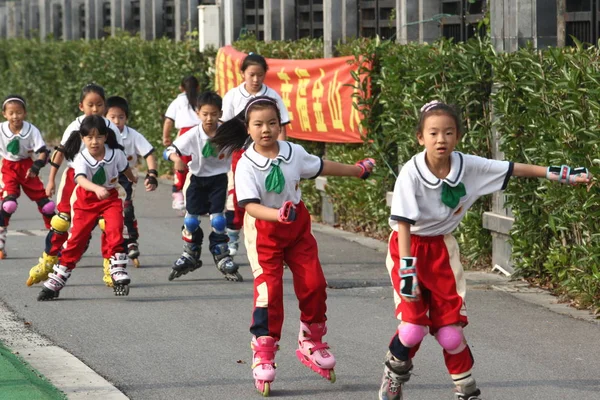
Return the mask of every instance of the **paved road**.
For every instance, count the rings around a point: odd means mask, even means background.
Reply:
[[[261,397],[253,390],[249,328],[252,305],[252,287],[250,270],[243,253],[239,258],[244,283],[227,282],[214,267],[205,245],[203,257],[204,267],[173,282],[167,282],[171,264],[182,248],[179,233],[181,221],[170,208],[170,187],[162,184],[156,193],[137,192],[136,211],[141,231],[142,269],[130,269],[133,281],[129,297],[119,298],[103,285],[98,230],[94,234],[91,248],[76,269],[58,301],[40,303],[35,300],[40,287],[26,288],[25,282],[29,268],[35,263],[43,248],[42,223],[32,204],[23,199],[11,223],[11,233],[21,229],[24,234],[8,236],[9,259],[1,261],[0,299],[34,330],[77,357],[133,399],[249,399]],[[504,279],[488,274],[471,274],[468,300],[471,325],[466,331],[476,359],[475,374],[487,400],[528,399],[560,400],[569,399],[598,399],[600,391],[600,367],[599,324],[562,315],[492,287],[513,288]],[[393,301],[384,265],[385,253],[331,233],[331,229],[316,226],[323,266],[330,285],[328,304],[329,332],[326,338],[338,360],[336,371],[338,382],[330,384],[299,363],[294,356],[299,315],[289,272],[284,275],[286,316],[277,360],[278,368],[271,395],[291,399],[375,399],[380,380],[383,356],[396,323],[393,317]],[[406,390],[406,400],[452,399],[450,379],[445,371],[441,349],[429,336],[416,357],[414,375]]]

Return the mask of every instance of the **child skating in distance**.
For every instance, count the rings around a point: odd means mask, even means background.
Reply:
[[[123,248],[123,203],[116,188],[120,174],[124,174],[131,182],[137,182],[137,177],[132,174],[122,146],[117,143],[114,133],[106,124],[105,119],[101,116],[94,115],[84,118],[79,129],[73,132],[64,145],[63,153],[65,158],[73,162],[74,178],[77,185],[76,196],[72,209],[72,230],[57,263],[53,268],[54,272],[49,274],[38,297],[38,301],[51,300],[58,297],[60,291],[65,285],[77,263],[84,253],[92,231],[97,224],[100,216],[104,216],[106,243],[102,250],[103,258],[110,258],[110,273],[115,295],[128,295],[130,278],[126,271],[127,257]],[[80,152],[82,141],[85,147]]]
[[[157,163],[153,147],[141,133],[127,125],[129,114],[129,103],[123,98],[118,96],[108,97],[106,104],[107,112],[106,116],[119,130],[126,156],[133,174],[137,176],[138,157],[146,160],[148,171],[144,180],[145,191],[154,191],[157,187]],[[124,205],[124,248],[135,266],[139,268],[139,232],[134,210],[133,199],[136,185],[128,180],[125,176],[119,176],[119,183],[125,192]],[[104,281],[109,287],[113,284],[109,273],[110,259],[104,259]],[[103,234],[103,242],[105,237]]]
[[[198,114],[201,124],[176,139],[166,151],[169,159],[174,162],[176,170],[181,170],[186,166],[182,156],[192,156],[189,165],[191,175],[189,185],[186,192],[186,213],[182,230],[182,239],[184,240],[183,253],[175,262],[169,277],[170,281],[202,266],[200,257],[204,234],[200,224],[200,215],[209,214],[212,231],[209,236],[209,248],[217,268],[227,280],[242,281],[242,277],[238,271],[238,265],[234,263],[229,253],[224,211],[227,193],[227,174],[231,167],[231,157],[217,151],[209,140],[216,135],[219,118],[221,114],[222,98],[214,92],[204,92],[196,100]]]
[[[25,99],[17,95],[9,95],[2,101],[2,113],[6,121],[0,124],[0,156],[2,160],[1,172],[2,188],[0,218],[0,259],[6,258],[5,244],[10,217],[17,210],[17,201],[22,191],[33,201],[37,203],[39,211],[42,215],[46,229],[50,228],[50,222],[55,212],[55,203],[48,198],[41,180],[38,176],[41,169],[46,165],[49,153],[39,129],[25,120],[27,115]],[[32,152],[37,156],[36,160],[32,161]]]
[[[31,268],[26,284],[30,286],[45,280],[57,262],[59,253],[68,236],[68,232],[71,225],[71,200],[75,187],[73,161],[68,160],[68,166],[63,173],[58,190],[57,203],[56,209],[57,213],[50,221],[51,226],[46,237],[44,251],[37,265]],[[111,129],[112,133],[118,143],[122,144],[121,136],[117,127],[107,119],[103,117],[105,113],[105,91],[100,85],[89,83],[81,89],[79,108],[83,115],[71,122],[63,134],[60,144],[52,154],[49,164],[50,171],[48,181],[46,185],[46,196],[51,197],[55,192],[55,182],[56,176],[64,159],[64,147],[72,132],[79,129],[84,118],[93,115],[102,116],[106,126]],[[84,149],[83,143],[80,150]]]
[[[168,146],[172,145],[171,132],[174,128],[178,130],[177,136],[180,136],[201,123],[197,115],[197,107],[195,103],[198,96],[199,82],[196,77],[190,75],[183,79],[179,88],[181,92],[170,104],[164,116],[163,133],[163,145]],[[185,169],[174,171],[174,183],[172,187],[172,208],[180,212],[185,212],[185,201],[183,191],[188,171],[187,165],[190,161],[190,157],[184,156]]]
[[[413,366],[412,360],[426,335],[432,334],[442,347],[446,366],[455,386],[456,400],[479,400],[481,393],[472,374],[474,360],[462,330],[469,323],[464,299],[466,286],[457,243],[452,233],[457,227],[467,211],[479,197],[505,189],[511,176],[541,178],[572,184],[588,183],[591,177],[586,168],[546,167],[488,159],[454,151],[462,135],[459,115],[454,107],[435,101],[422,107],[416,134],[418,141],[425,149],[403,165],[395,185],[391,210],[390,225],[393,230],[389,240],[387,266],[394,289],[396,316],[401,322],[391,340],[385,363],[384,373],[379,393],[379,400],[402,400],[403,384],[409,380]]]
[[[268,70],[268,64],[263,56],[250,52],[244,59],[241,65],[241,72],[244,82],[237,87],[233,88],[226,93],[223,99],[223,114],[220,120],[227,121],[240,116],[248,102],[259,96],[266,96],[274,99],[277,103],[281,117],[281,127],[278,140],[286,140],[286,125],[290,123],[290,118],[286,107],[280,96],[275,90],[264,84],[265,77]],[[227,211],[227,230],[229,238],[229,247],[231,256],[236,256],[239,245],[239,233],[242,227],[244,216],[244,209],[238,205],[234,182],[234,177],[237,164],[244,151],[243,147],[232,154],[232,170],[229,176]]]
[[[327,332],[326,319],[326,281],[319,261],[317,243],[311,232],[311,218],[301,198],[299,183],[301,179],[313,179],[320,175],[368,177],[375,163],[371,158],[360,161],[355,165],[347,165],[321,159],[306,152],[302,146],[285,141],[277,140],[281,127],[280,113],[276,101],[268,97],[257,97],[249,102],[244,113],[245,123],[236,118],[222,124],[213,140],[217,147],[228,154],[241,148],[250,136],[251,142],[237,165],[235,183],[239,205],[245,208],[244,232],[245,244],[254,277],[254,307],[250,331],[252,335],[251,344],[253,351],[253,374],[256,389],[265,396],[269,395],[272,382],[275,378],[275,353],[280,339],[283,321],[283,267],[286,262],[293,276],[295,292],[299,302],[300,313],[300,329],[296,354],[302,363],[330,381],[335,382],[335,359],[322,339]]]

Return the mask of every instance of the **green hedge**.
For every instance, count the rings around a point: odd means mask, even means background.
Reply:
[[[600,50],[596,47],[552,49],[541,51],[526,49],[510,54],[502,54],[494,60],[495,93],[493,97],[495,114],[498,119],[496,126],[503,139],[502,148],[507,159],[543,165],[556,165],[587,166],[596,177],[600,172],[598,155],[600,140],[600,84]],[[517,268],[522,275],[567,295],[580,307],[591,307],[600,312],[600,206],[597,187],[593,186],[589,191],[584,187],[573,188],[544,181],[513,179],[506,192],[509,204],[515,216],[515,223],[511,233],[514,259]]]
[[[59,139],[67,125],[80,114],[78,106],[81,87],[90,82],[96,82],[104,87],[108,96],[119,95],[129,100],[132,113],[129,124],[144,134],[155,147],[162,150],[162,117],[170,102],[177,96],[182,78],[193,73],[200,80],[203,89],[212,88],[213,62],[215,52],[199,54],[196,41],[173,42],[166,39],[147,41],[135,36],[123,35],[95,41],[39,41],[19,39],[0,40],[0,81],[2,85],[2,96],[12,93],[23,95],[28,103],[28,119],[45,133],[46,139]],[[170,170],[169,166],[163,166],[162,171]]]

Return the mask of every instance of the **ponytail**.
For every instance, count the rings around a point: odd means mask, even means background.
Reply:
[[[63,153],[65,157],[68,161],[73,161],[74,158],[80,151],[82,143],[82,135],[80,130],[74,130],[70,135],[63,147]]]
[[[198,95],[199,81],[195,77],[190,75],[182,80],[181,85],[185,92],[190,106],[196,112],[196,104]]]
[[[251,141],[246,125],[241,119],[236,117],[223,123],[218,127],[215,136],[209,140],[218,150],[218,151],[223,153],[227,156],[231,156],[232,153],[245,147],[245,145],[248,139]]]

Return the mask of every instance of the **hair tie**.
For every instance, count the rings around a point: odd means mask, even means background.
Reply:
[[[25,102],[21,99],[16,97],[12,97],[5,100],[2,105],[2,108],[3,110],[5,106],[8,102],[13,101],[17,101],[23,104],[23,106],[25,106]]]
[[[252,55],[255,53],[253,52],[249,52],[248,55]]]
[[[278,107],[276,102],[272,99],[268,97],[257,97],[250,101],[246,106],[244,114],[244,118],[247,119],[247,117],[248,111],[253,104],[261,102],[267,102],[272,104],[276,107]]]
[[[438,100],[435,100],[428,103],[427,103],[421,107],[420,112],[423,113],[430,111],[430,110],[439,105],[444,104]]]

